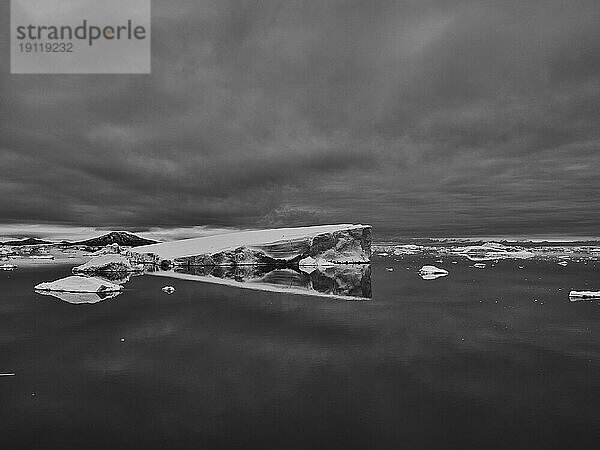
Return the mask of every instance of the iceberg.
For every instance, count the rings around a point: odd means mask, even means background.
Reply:
[[[419,270],[419,274],[423,280],[433,280],[442,277],[446,276],[450,273],[444,269],[439,268],[435,266],[425,265]]]
[[[34,287],[35,291],[52,291],[78,293],[104,293],[120,291],[124,288],[123,287],[106,281],[99,278],[78,276],[71,276],[57,280],[53,282],[44,282],[39,284]]]
[[[423,247],[416,245],[411,244],[407,244],[405,245],[399,245],[395,247],[394,246],[393,253],[395,255],[409,255],[416,254],[420,253],[423,249]]]
[[[302,261],[304,266],[314,265],[323,266],[330,264],[365,264],[370,262],[371,252],[371,227],[364,225],[341,224],[308,227],[286,228],[237,232],[149,245],[138,247],[129,251],[128,255],[131,260],[137,262],[152,262],[157,265],[170,264],[177,266],[231,266],[254,265],[291,265],[298,264]]]
[[[98,273],[122,273],[137,272],[143,270],[142,266],[132,264],[129,259],[125,256],[117,254],[107,254],[94,257],[84,264],[76,267],[72,269],[73,273],[91,273],[89,274]]]
[[[504,259],[528,259],[533,257],[536,255],[531,252],[516,248],[508,247],[497,243],[492,242],[481,245],[453,248],[453,253],[467,258],[472,261],[486,261]]]
[[[572,301],[583,300],[596,299],[600,299],[600,291],[570,291],[569,296],[570,300]]]

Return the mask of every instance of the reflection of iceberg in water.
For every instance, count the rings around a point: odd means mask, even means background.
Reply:
[[[234,286],[262,290],[299,293],[309,295],[323,295],[359,299],[371,298],[371,270],[370,265],[337,265],[328,267],[318,268],[309,274],[292,268],[278,268],[254,265],[256,266],[236,266],[232,267],[212,266],[200,266],[178,267],[175,271],[163,272],[154,272],[154,274]]]
[[[110,299],[115,297],[121,294],[121,291],[93,293],[65,292],[55,291],[36,290],[35,292],[44,295],[52,296],[71,304],[91,304]]]

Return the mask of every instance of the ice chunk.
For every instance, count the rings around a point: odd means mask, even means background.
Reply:
[[[164,286],[162,289],[162,291],[168,294],[171,294],[175,292],[175,288],[171,286]]]
[[[122,273],[133,272],[143,270],[143,267],[138,265],[133,265],[128,258],[122,255],[114,254],[106,254],[99,256],[93,257],[90,261],[80,266],[73,268],[73,273],[91,273],[114,272]]]
[[[563,267],[568,265],[568,262],[566,261],[561,261],[557,263],[558,265],[563,266]]]
[[[444,269],[429,265],[424,265],[419,271],[419,273],[438,274],[449,274],[447,273],[449,272]]]
[[[482,263],[477,263],[473,265],[473,267],[481,269],[484,269],[486,266],[486,264]]]
[[[298,265],[302,268],[303,267],[316,267],[318,264],[317,260],[309,256],[299,261]]]
[[[122,286],[108,282],[99,278],[78,276],[70,276],[65,278],[57,280],[53,282],[47,282],[41,283],[35,286],[35,290],[46,291],[70,292],[83,293],[102,293],[119,291],[123,289]]]
[[[422,251],[423,248],[420,246],[411,244],[407,244],[405,245],[398,245],[393,248],[393,254],[396,255],[409,255],[416,254]]]
[[[419,274],[423,280],[433,280],[442,277],[446,276],[450,273],[444,269],[439,268],[435,266],[425,265],[419,270]]]
[[[299,269],[303,272],[310,274],[316,270],[318,266],[318,262],[313,258],[309,256],[299,261],[298,266],[299,264]]]
[[[570,291],[569,296],[570,300],[573,301],[581,300],[594,299],[600,299],[600,291]]]
[[[0,265],[0,270],[7,271],[11,271],[17,269],[17,267],[16,265],[8,264],[9,263]]]

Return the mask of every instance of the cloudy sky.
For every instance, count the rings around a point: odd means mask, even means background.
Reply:
[[[241,1],[153,0],[152,75],[9,75],[8,1],[0,6],[0,225],[40,224],[144,230],[150,227],[248,227],[345,222],[372,223],[381,234],[449,236],[512,234],[600,235],[600,1],[552,0]]]

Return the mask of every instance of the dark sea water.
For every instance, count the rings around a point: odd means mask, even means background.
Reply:
[[[518,448],[561,449],[600,448],[600,301],[569,302],[569,289],[600,289],[599,262],[571,263],[565,268],[548,261],[502,261],[478,270],[467,259],[445,258],[442,265],[420,255],[395,259],[376,257],[372,265],[372,300],[358,301],[260,291],[145,275],[132,278],[120,296],[93,304],[72,304],[33,292],[33,285],[67,276],[71,266],[55,265],[0,273],[0,372],[16,375],[0,377],[0,449],[219,449],[234,448],[285,449]],[[425,282],[416,274],[422,264],[434,264],[451,271],[447,277]],[[167,283],[177,288],[171,296],[160,291]]]

